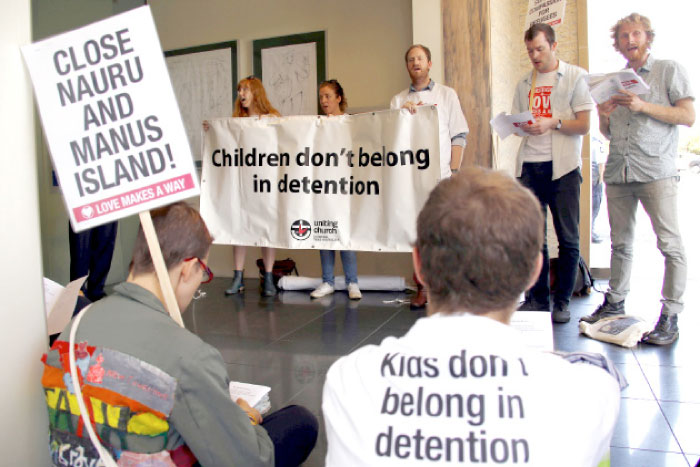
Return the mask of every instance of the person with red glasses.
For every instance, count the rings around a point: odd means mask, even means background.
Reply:
[[[81,315],[74,342],[83,398],[90,413],[90,419],[100,442],[119,465],[220,466],[226,465],[293,466],[301,464],[308,456],[317,441],[318,425],[317,418],[302,406],[288,406],[264,417],[242,399],[232,401],[229,394],[229,377],[221,353],[194,334],[176,323],[168,313],[144,234],[141,229],[137,236],[127,281],[115,287],[114,293],[94,304]],[[184,312],[202,282],[208,282],[214,277],[207,264],[212,237],[198,212],[183,201],[152,211],[153,222],[178,307]],[[78,455],[87,466],[100,464],[100,455],[86,433],[68,367],[70,324],[43,358],[45,366],[42,379],[49,415],[49,442],[53,465],[66,465]]]

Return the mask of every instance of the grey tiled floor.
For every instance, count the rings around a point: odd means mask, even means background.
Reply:
[[[258,294],[256,281],[247,281],[248,290],[243,295],[225,297],[223,292],[228,282],[228,278],[217,278],[202,288],[208,295],[194,303],[184,317],[186,326],[221,351],[232,379],[272,386],[271,403],[276,409],[289,404],[302,404],[318,416],[321,426],[318,443],[305,466],[321,466],[324,462],[326,444],[321,407],[322,390],[326,371],[335,359],[363,345],[379,343],[385,336],[404,334],[421,314],[410,310],[408,305],[388,304],[383,301],[407,297],[402,293],[365,292],[362,301],[352,303],[342,291],[318,300],[311,300],[306,292],[283,292],[271,299],[262,299]],[[682,316],[680,340],[668,347],[640,346],[628,349],[592,340],[579,335],[577,328],[578,318],[593,311],[602,300],[602,294],[594,292],[591,296],[572,299],[572,322],[554,327],[555,348],[562,350],[584,350],[604,353],[615,361],[631,385],[622,392],[621,412],[613,438],[611,451],[612,465],[616,467],[674,466],[694,466],[700,458],[700,392],[697,388],[700,384],[700,319],[690,305]],[[638,293],[628,298],[627,311],[653,321],[659,308],[656,295],[659,289],[651,278],[648,286],[638,277],[634,285]],[[700,303],[697,283],[690,280],[686,300],[688,304]]]

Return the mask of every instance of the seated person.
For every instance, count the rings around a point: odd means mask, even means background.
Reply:
[[[228,466],[299,465],[308,456],[316,441],[318,424],[314,416],[301,406],[290,406],[263,417],[240,398],[236,403],[230,400],[226,367],[219,352],[170,318],[163,304],[164,300],[143,231],[139,230],[127,281],[117,286],[114,294],[94,304],[82,315],[75,339],[76,359],[83,383],[81,387],[96,433],[103,444],[120,465],[177,465]],[[212,238],[197,211],[181,202],[152,211],[153,221],[179,308],[185,310],[202,281],[213,277],[206,264]],[[42,380],[49,412],[51,457],[54,465],[67,465],[74,456],[84,456],[84,465],[99,464],[99,456],[85,430],[69,373],[68,358],[70,324],[44,357],[45,368]]]
[[[595,466],[608,451],[619,409],[620,389],[614,377],[595,365],[571,363],[556,355],[529,347],[509,324],[521,293],[533,284],[540,272],[543,216],[538,202],[531,193],[505,174],[472,167],[458,175],[442,181],[431,193],[417,220],[417,241],[412,254],[415,270],[428,292],[427,317],[419,319],[403,337],[386,337],[380,345],[367,345],[336,361],[328,371],[323,396],[323,409],[328,442],[326,466],[415,465],[422,463],[476,463],[480,465]]]

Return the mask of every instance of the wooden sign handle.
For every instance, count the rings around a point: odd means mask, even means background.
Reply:
[[[165,300],[165,306],[172,319],[182,327],[184,326],[181,315],[172,286],[155,231],[150,213],[150,211],[141,211],[139,215],[141,223],[150,252],[159,282],[162,294]]]

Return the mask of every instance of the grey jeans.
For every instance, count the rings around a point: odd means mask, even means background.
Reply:
[[[650,219],[657,239],[657,246],[664,257],[665,267],[662,291],[662,313],[676,314],[682,311],[683,307],[682,297],[686,286],[687,264],[678,221],[677,206],[678,177],[673,177],[645,183],[606,184],[606,192],[612,244],[610,288],[607,293],[608,300],[614,303],[624,299],[630,290],[630,281],[632,269],[633,248],[637,206],[640,201]]]

